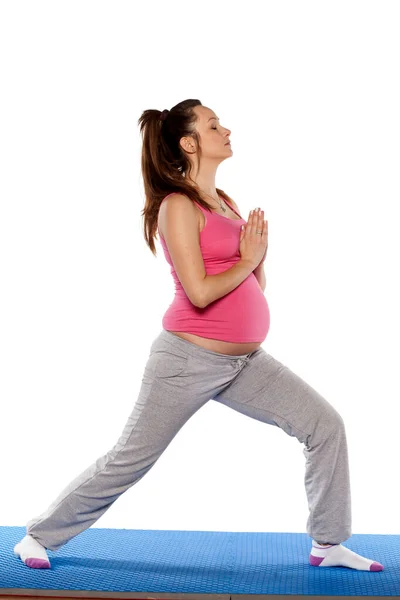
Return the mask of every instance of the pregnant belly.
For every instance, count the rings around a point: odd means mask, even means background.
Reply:
[[[230,355],[242,355],[254,351],[259,348],[268,333],[270,320],[268,303],[254,275],[252,273],[243,283],[230,293],[208,305],[205,309],[194,308],[184,293],[177,294],[163,319],[164,328],[179,337],[204,348],[218,353]]]

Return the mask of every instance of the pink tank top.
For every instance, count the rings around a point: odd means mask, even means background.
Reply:
[[[162,325],[165,330],[186,332],[207,338],[239,343],[260,342],[264,341],[269,330],[270,318],[268,303],[253,272],[232,291],[203,308],[199,308],[192,304],[187,296],[174,268],[166,243],[160,234],[160,242],[163,248],[165,257],[170,266],[175,286],[175,297],[163,316]],[[240,260],[239,246],[241,225],[246,222],[229,203],[230,208],[241,218],[236,220],[208,211],[196,202],[199,209],[204,213],[205,225],[200,234],[200,246],[207,275],[218,274],[230,268]]]

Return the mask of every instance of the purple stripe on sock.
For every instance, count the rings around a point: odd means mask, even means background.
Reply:
[[[319,566],[320,564],[324,559],[324,557],[317,557],[311,554],[310,553],[309,561],[312,566]]]
[[[25,563],[28,567],[35,568],[50,568],[50,564],[49,561],[43,559],[35,558],[28,558],[25,562]]]

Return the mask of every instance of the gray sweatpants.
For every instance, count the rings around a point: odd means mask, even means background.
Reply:
[[[280,428],[304,444],[305,466],[305,486],[309,510],[307,533],[318,542],[339,544],[351,536],[351,501],[347,444],[344,423],[337,411],[311,387],[289,369],[271,356],[261,347],[251,353],[233,356],[206,350],[163,329],[152,345],[143,375],[140,393],[119,439],[113,448],[89,467],[70,483],[42,515],[29,521],[26,531],[47,549],[56,550],[95,523],[116,500],[123,493],[140,480],[152,467],[185,423],[209,400],[215,400],[247,416]],[[260,467],[265,469],[266,462],[272,458],[258,456]]]

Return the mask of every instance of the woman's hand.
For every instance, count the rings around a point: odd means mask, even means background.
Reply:
[[[264,211],[260,210],[259,213],[255,211],[250,215],[247,223],[241,231],[240,236],[240,247],[239,251],[241,256],[251,261],[251,260],[255,259],[256,268],[261,267],[266,258],[268,247],[268,221],[264,221]],[[257,251],[262,250],[261,246],[266,246],[262,256],[259,260],[256,257]],[[262,235],[256,233],[258,230],[262,231]],[[248,240],[249,249],[247,248],[246,239]],[[250,243],[253,238],[253,249]]]
[[[269,246],[267,246],[263,257],[258,266],[261,266],[265,260],[266,258],[268,247]]]

